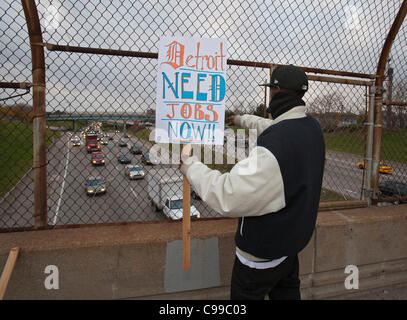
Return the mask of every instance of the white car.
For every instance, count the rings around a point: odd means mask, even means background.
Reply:
[[[80,138],[77,136],[75,136],[71,138],[72,147],[73,146],[80,146],[81,144]]]
[[[145,177],[145,173],[141,167],[137,165],[127,165],[125,168],[125,175],[131,180],[139,179],[143,179]]]
[[[163,207],[163,212],[166,216],[172,220],[178,220],[183,218],[183,200],[181,199],[175,199],[171,200],[167,199],[164,206]],[[200,218],[200,213],[197,208],[193,205],[191,205],[190,212],[190,217],[193,218]]]

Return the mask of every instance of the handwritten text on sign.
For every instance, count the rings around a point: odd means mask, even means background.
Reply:
[[[160,41],[158,64],[156,117],[156,130],[155,141],[162,143],[186,143],[223,145],[226,80],[226,51],[226,41],[221,39],[207,39],[172,37],[163,37]]]

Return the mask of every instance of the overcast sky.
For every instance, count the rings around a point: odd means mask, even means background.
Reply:
[[[305,0],[257,1],[230,0],[214,1],[205,0],[149,1],[94,1],[61,1],[41,0],[37,1],[45,42],[78,46],[152,52],[158,52],[158,43],[161,36],[210,37],[224,37],[229,43],[229,59],[282,63],[290,63],[302,66],[367,73],[374,73],[384,40],[403,0],[380,1]],[[126,112],[130,113],[155,108],[156,60],[51,52],[45,50],[47,69],[47,111],[68,108],[93,112]],[[31,81],[31,66],[29,44],[21,1],[3,0],[0,5],[0,81]],[[226,107],[230,109],[237,105],[254,106],[263,102],[263,89],[257,85],[268,77],[268,70],[229,66]],[[363,89],[352,86],[329,85],[313,82],[306,97],[310,101],[318,95],[335,91],[343,95],[348,104],[364,102]],[[405,22],[393,46],[391,63],[395,70],[395,80],[407,79],[406,29]],[[1,96],[6,96],[3,90]]]

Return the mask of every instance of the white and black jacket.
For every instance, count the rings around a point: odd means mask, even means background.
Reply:
[[[240,250],[257,258],[272,260],[284,256],[295,255],[305,247],[312,235],[315,225],[322,183],[325,155],[325,146],[321,129],[317,120],[305,114],[305,106],[297,106],[282,114],[274,120],[248,115],[235,118],[235,124],[248,129],[256,129],[258,134],[257,145],[250,153],[248,157],[238,162],[229,173],[222,174],[216,170],[212,170],[192,156],[181,166],[181,170],[198,194],[211,208],[225,216],[240,218],[235,238],[236,245]]]

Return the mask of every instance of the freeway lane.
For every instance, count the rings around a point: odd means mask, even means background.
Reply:
[[[342,195],[347,200],[353,200],[360,199],[360,196],[363,183],[363,170],[357,168],[355,164],[361,159],[356,156],[346,159],[338,159],[333,156],[330,151],[327,151],[323,182],[323,188],[325,188],[336,192]]]
[[[58,225],[117,222],[138,221],[150,221],[167,219],[161,212],[156,212],[151,205],[147,193],[147,179],[129,180],[124,173],[125,165],[119,163],[116,157],[117,153],[123,153],[129,156],[133,164],[138,164],[143,167],[147,175],[152,166],[144,165],[141,161],[141,155],[132,155],[128,149],[134,144],[141,146],[143,153],[149,150],[152,144],[139,140],[135,137],[123,138],[117,134],[113,135],[114,139],[101,147],[105,157],[105,165],[96,167],[91,165],[91,154],[87,153],[83,144],[78,147],[70,147],[68,135],[62,138],[58,148],[60,152],[54,153],[54,167],[49,168],[54,178],[58,183],[58,188],[52,187],[52,204],[48,213],[49,223]],[[90,196],[86,195],[84,183],[88,176],[102,176],[107,183],[107,190],[106,194]],[[196,205],[200,211],[202,217],[214,217],[219,215],[200,201],[192,199],[192,203]],[[118,147],[120,138],[128,143],[128,147]],[[172,166],[167,164],[160,164],[153,167],[167,167]]]
[[[141,165],[141,155],[132,155],[129,151],[129,147],[125,147],[119,148],[118,143],[119,138],[116,134],[113,141],[109,141],[108,145],[102,146],[102,150],[105,156],[105,166],[92,166],[91,161],[91,155],[86,152],[84,145],[70,148],[71,153],[65,187],[61,195],[61,204],[58,211],[58,203],[54,205],[49,217],[53,224],[61,225],[72,224],[118,222],[145,220],[159,220],[164,218],[161,214],[153,211],[147,198],[147,184],[146,179],[130,181],[124,174],[124,169],[125,165],[118,162],[116,156],[119,152],[127,154],[131,159],[133,164],[137,163]],[[104,178],[107,184],[107,190],[106,194],[87,196],[84,184],[88,176],[100,176]],[[135,142],[130,139],[124,139],[131,145]],[[66,152],[64,158],[66,159],[68,152]],[[62,191],[63,184],[60,188]]]

